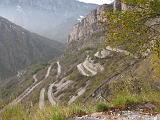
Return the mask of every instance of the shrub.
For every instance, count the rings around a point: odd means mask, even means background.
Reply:
[[[98,103],[96,106],[96,111],[99,112],[103,112],[108,110],[110,106],[108,104],[104,103]]]
[[[75,116],[79,115],[80,116],[84,115],[88,113],[89,109],[81,104],[74,104],[70,106],[68,106],[68,107],[70,114],[70,116]]]
[[[114,98],[112,102],[113,106],[120,107],[124,107],[136,104],[139,100],[137,96],[129,94],[124,93],[118,94],[115,99]]]
[[[10,119],[15,120],[29,120],[30,118],[29,113],[26,109],[26,108],[20,105],[16,105],[18,106],[6,108],[8,109],[3,113],[1,114],[0,112],[0,120],[12,120]]]

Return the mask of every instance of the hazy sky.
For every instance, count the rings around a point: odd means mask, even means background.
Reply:
[[[89,3],[93,3],[101,5],[101,4],[110,3],[114,1],[115,0],[80,0],[78,1]]]

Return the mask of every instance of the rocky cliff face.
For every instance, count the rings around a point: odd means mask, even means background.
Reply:
[[[103,24],[102,23],[103,20],[102,15],[106,10],[111,10],[113,9],[113,5],[106,5],[108,4],[100,6],[98,8],[94,10],[88,15],[73,27],[72,31],[71,31],[68,39],[69,49],[76,49],[78,47],[80,49],[86,47],[96,46],[95,45],[95,43],[100,43],[101,39],[98,39],[96,41],[94,36],[96,35],[96,37],[101,36],[102,40],[103,40],[104,33],[106,30],[106,26]],[[103,35],[100,34],[103,33]]]
[[[114,10],[122,10],[122,4],[121,0],[115,0],[114,3]]]
[[[0,80],[8,77],[17,73],[18,70],[23,69],[27,66],[35,63],[44,62],[56,56],[61,54],[63,50],[64,45],[58,42],[54,41],[53,41],[30,32],[26,30],[21,27],[16,25],[5,19],[1,17],[0,18]]]
[[[132,6],[127,5],[121,0],[115,0],[114,3],[113,7],[114,11],[118,10],[121,11],[122,10],[124,11],[135,8]]]
[[[19,25],[31,31],[50,38],[63,41],[63,42],[68,40],[67,39],[68,33],[72,26],[76,23],[79,16],[83,16],[87,15],[89,11],[96,8],[97,5],[83,3],[76,0],[1,0],[0,3],[0,16],[2,16]]]

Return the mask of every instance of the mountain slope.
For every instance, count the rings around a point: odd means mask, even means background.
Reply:
[[[79,16],[83,16],[87,15],[90,10],[94,9],[97,5],[84,3],[74,0],[24,0],[1,0],[0,3],[0,15],[25,28],[26,28],[31,31],[38,33],[41,35],[54,39],[65,42],[67,41],[67,35],[71,29],[72,26],[76,23]],[[38,28],[40,27],[41,29]]]
[[[0,64],[0,73],[1,79],[3,79],[17,73],[17,71],[23,69],[27,66],[33,64],[35,64],[41,62],[45,62],[56,56],[61,54],[63,50],[64,46],[60,43],[55,41],[52,41],[48,39],[38,35],[34,33],[32,33],[26,30],[21,27],[16,25],[5,19],[1,17],[0,18]]]
[[[103,114],[108,116],[118,114],[119,118],[123,116],[123,110],[137,110],[152,111],[159,111],[160,107],[160,82],[153,65],[153,63],[157,66],[160,61],[153,62],[153,54],[146,54],[142,57],[137,57],[133,51],[128,51],[121,47],[116,47],[104,45],[107,30],[103,24],[100,24],[103,18],[99,15],[107,10],[113,10],[113,5],[104,5],[93,11],[89,15],[80,22],[75,25],[69,36],[68,44],[68,48],[63,55],[55,60],[50,61],[47,66],[42,67],[34,72],[34,67],[28,68],[26,73],[20,78],[19,86],[15,88],[15,85],[7,82],[4,87],[9,86],[13,89],[0,89],[0,93],[2,90],[2,98],[6,103],[4,96],[15,96],[6,102],[14,102],[14,98],[23,98],[20,102],[25,105],[30,106],[36,106],[30,111],[37,109],[37,105],[39,102],[39,107],[43,111],[34,112],[32,116],[34,120],[35,115],[39,119],[43,119],[47,118],[52,119],[70,119],[76,115],[80,116],[91,112],[95,110],[93,106],[97,105],[99,110],[109,110],[109,112],[100,113],[101,115],[97,118],[92,117],[92,115],[84,116],[86,118],[77,117],[78,120],[89,119],[98,119]],[[4,112],[16,117],[19,115],[21,120],[22,118],[20,115],[21,111],[18,115],[12,115],[13,109],[11,109],[11,112]],[[36,89],[32,90],[32,85],[37,84]],[[75,109],[73,103],[78,103],[79,107],[75,105]],[[133,118],[134,112],[132,115],[126,115]],[[143,116],[139,115],[137,116],[142,116],[136,120],[140,120]],[[155,18],[151,23],[155,24]],[[28,95],[25,91],[31,91]],[[151,118],[158,118],[159,115]],[[30,85],[25,83],[31,82]],[[55,105],[60,105],[57,107],[53,106]],[[25,98],[21,96],[24,94]],[[74,111],[72,112],[67,112],[65,111]],[[159,27],[155,29],[159,30]],[[74,117],[73,120],[77,120]],[[107,119],[111,120],[113,119],[109,118]],[[96,104],[100,102],[103,103]],[[61,110],[61,105],[63,106]],[[150,117],[150,115],[145,117]]]
[[[52,90],[52,96],[54,100],[59,104],[71,104],[75,102],[80,102],[97,101],[105,99],[110,100],[120,94],[121,87],[124,82],[128,88],[129,84],[135,84],[135,86],[131,86],[130,89],[135,89],[132,94],[142,87],[144,93],[148,91],[145,91],[145,86],[146,82],[149,83],[149,86],[155,86],[148,90],[157,92],[160,90],[156,90],[157,79],[156,77],[154,82],[151,82],[151,80],[154,76],[154,72],[149,72],[152,68],[151,61],[152,56],[146,56],[146,58],[138,58],[137,56],[122,48],[113,48],[110,46],[102,46],[106,37],[106,33],[107,29],[104,29],[104,25],[99,23],[104,19],[99,15],[106,11],[113,10],[113,5],[104,5],[97,8],[97,10],[92,11],[89,15],[80,22],[75,25],[69,36],[68,44],[68,48],[64,55],[56,61],[50,61],[51,68],[51,72],[49,76],[45,82],[36,90],[21,102],[31,101],[38,102],[35,92],[40,92],[44,88],[49,88],[49,94]],[[38,75],[42,75],[41,72],[46,73],[46,68],[36,73]],[[50,100],[51,96],[45,99],[46,104],[50,104]],[[149,64],[147,70],[145,68],[145,64]],[[150,98],[144,94],[145,98],[149,100]],[[147,78],[149,73],[151,78]],[[59,66],[61,66],[61,70],[59,70]],[[45,78],[45,74],[43,74],[43,78]],[[119,92],[116,92],[118,88]],[[117,86],[119,87],[114,87],[114,85]],[[59,76],[59,71],[61,71]],[[130,79],[130,81],[127,80]],[[137,88],[134,87],[137,86]],[[141,93],[138,94],[141,95]]]

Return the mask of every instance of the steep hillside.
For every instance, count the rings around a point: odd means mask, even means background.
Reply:
[[[76,0],[44,0],[13,0],[1,0],[0,3],[0,16],[2,16],[23,27],[26,28],[31,31],[39,34],[43,36],[63,42],[67,42],[67,38],[68,34],[71,29],[72,26],[76,23],[78,18],[81,16],[85,16],[90,10],[95,9],[97,5],[91,4],[82,3]],[[41,29],[38,28],[40,27]]]
[[[128,50],[123,46],[111,46],[107,40],[108,40],[106,36],[109,35],[108,20],[103,18],[104,12],[113,12],[115,5],[102,5],[88,15],[73,27],[68,40],[68,47],[65,53],[60,57],[51,61],[46,65],[33,66],[27,69],[27,72],[20,77],[19,81],[21,81],[16,88],[14,84],[6,83],[0,86],[3,88],[9,86],[13,89],[1,89],[2,100],[1,104],[2,112],[6,113],[2,115],[9,119],[10,115],[14,118],[22,119],[20,113],[24,115],[23,118],[27,119],[29,114],[31,119],[37,119],[70,120],[112,120],[117,119],[121,120],[126,119],[133,120],[131,119],[141,120],[142,118],[145,120],[159,119],[160,105],[160,90],[159,71],[159,67],[156,70],[155,66],[159,66],[159,62],[159,58],[155,57],[154,52],[149,51],[148,53],[142,52],[139,53],[140,55],[135,54],[135,51]],[[159,19],[153,18],[148,22],[152,25],[159,23]],[[12,107],[20,103],[22,103],[25,107]],[[19,114],[13,115],[13,111],[19,111]],[[104,111],[106,112],[90,114],[96,111],[99,112]],[[159,25],[153,30],[159,30]],[[9,95],[13,97],[11,99],[7,99]],[[121,10],[116,15],[121,15]],[[11,111],[3,112],[7,109]],[[15,91],[12,93],[6,91],[8,91]],[[20,112],[21,109],[26,112]],[[102,25],[104,21],[108,21]],[[3,104],[7,104],[6,106],[2,106]],[[117,10],[120,7],[119,4]]]
[[[109,11],[113,9],[112,4],[110,5],[106,5],[108,4],[100,6],[98,8],[94,10],[90,13],[83,19],[80,22],[73,26],[72,30],[69,35],[68,40],[68,50],[70,49],[75,50],[79,50],[83,48],[92,47],[96,48],[97,46],[98,45],[102,43],[103,45],[103,42],[106,36],[105,35],[107,28],[106,29],[106,24],[103,23],[103,20],[102,15],[103,15],[105,11]]]
[[[45,62],[56,56],[60,55],[62,52],[64,48],[64,45],[58,42],[49,40],[49,39],[43,37],[36,34],[30,32],[26,30],[21,27],[16,25],[5,19],[1,17],[0,18],[0,64],[0,73],[1,79],[5,80],[4,79],[9,77],[10,76],[18,73],[18,71],[23,69],[27,66],[38,63]]]

